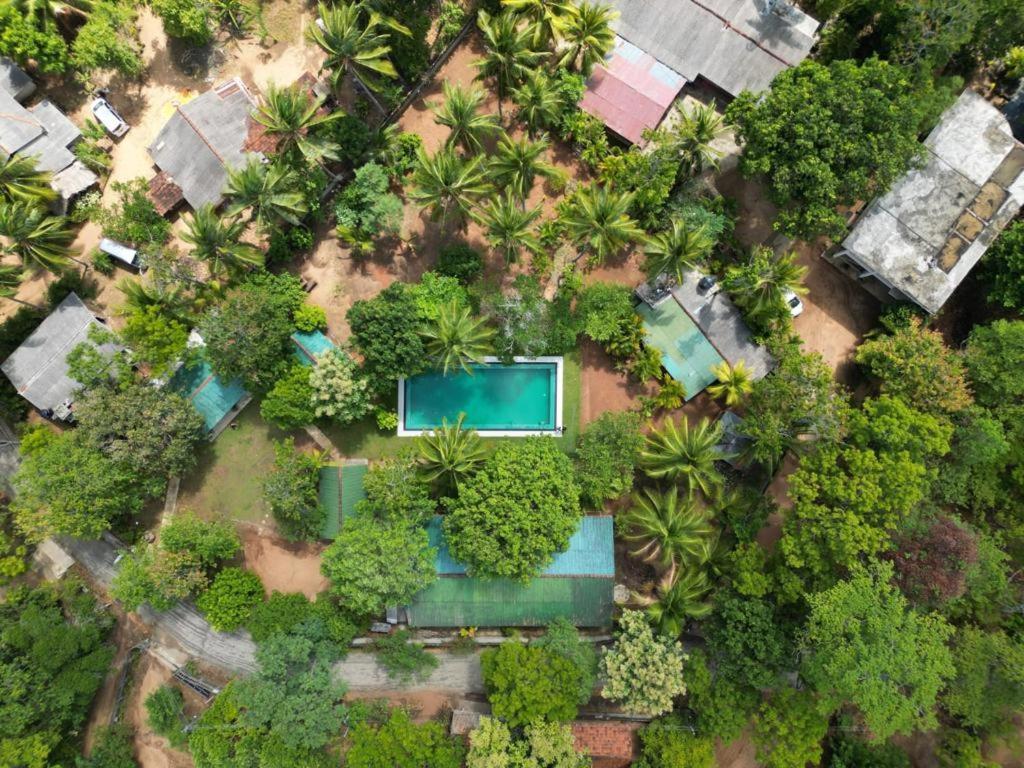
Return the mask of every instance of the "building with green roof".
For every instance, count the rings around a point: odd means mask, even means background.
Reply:
[[[321,531],[321,539],[332,540],[337,536],[343,521],[351,518],[355,513],[357,504],[367,497],[362,482],[369,467],[366,460],[350,460],[341,465],[329,464],[320,468],[318,494],[319,504],[324,514],[324,521]]]

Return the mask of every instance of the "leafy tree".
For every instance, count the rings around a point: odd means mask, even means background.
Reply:
[[[78,432],[67,432],[57,435],[44,430],[24,436],[20,446],[22,462],[12,481],[16,495],[11,507],[16,525],[29,541],[39,541],[53,535],[66,535],[84,538],[98,538],[119,516],[139,514],[143,505],[143,494],[138,490],[135,475],[129,467],[108,457],[88,444]]]
[[[290,366],[285,374],[275,382],[260,404],[260,413],[262,418],[281,429],[296,429],[312,423],[316,418],[313,402],[314,394],[310,381],[311,368],[295,362]]]
[[[589,252],[598,263],[602,263],[610,256],[623,250],[631,244],[644,239],[644,232],[628,213],[633,199],[631,194],[618,192],[606,186],[592,184],[578,190],[567,202],[559,219],[571,241],[580,246],[583,251]]]
[[[536,30],[532,25],[520,26],[518,16],[509,9],[497,16],[492,16],[486,10],[478,13],[477,22],[482,36],[485,53],[476,63],[479,79],[492,79],[495,84],[498,98],[499,116],[502,120],[502,104],[512,89],[524,81],[530,72],[535,70],[548,54],[538,49]]]
[[[23,586],[8,591],[0,608],[0,666],[5,692],[0,708],[3,727],[0,737],[0,754],[9,766],[70,765],[77,751],[78,734],[85,723],[91,701],[101,685],[113,657],[113,649],[104,642],[114,622],[99,610],[93,597],[79,581],[60,583],[31,589]]]
[[[562,180],[563,173],[543,159],[551,144],[545,137],[535,141],[525,137],[515,140],[504,133],[499,140],[489,164],[489,171],[497,186],[502,187],[521,201],[525,201],[532,190],[536,179],[540,177],[547,180]]]
[[[700,261],[709,254],[714,244],[705,226],[693,228],[681,219],[673,219],[670,229],[651,238],[645,246],[646,261],[644,267],[649,277],[656,277],[663,273],[680,283],[684,281],[684,272],[697,268]]]
[[[861,570],[827,590],[807,597],[811,608],[804,641],[805,657],[802,674],[827,700],[836,704],[848,702],[857,707],[874,741],[883,741],[893,734],[935,727],[934,706],[937,696],[953,673],[952,656],[946,644],[953,630],[940,616],[919,614],[908,608],[905,599],[891,583],[893,570],[890,564],[881,564],[870,570]]]
[[[768,768],[804,768],[809,763],[817,764],[822,754],[822,743],[828,728],[828,711],[811,691],[797,691],[787,686],[776,691],[771,699],[762,704],[754,721],[754,740],[757,747],[757,759]]]
[[[160,537],[160,545],[164,550],[172,552],[186,552],[193,556],[206,568],[213,568],[223,561],[234,557],[240,550],[241,545],[233,525],[225,520],[206,521],[199,518],[192,512],[181,512],[164,523]]]
[[[412,178],[412,187],[408,193],[409,199],[430,210],[432,218],[441,220],[441,229],[446,232],[449,215],[459,227],[464,224],[474,204],[491,190],[482,157],[476,156],[466,159],[459,157],[451,147],[438,150],[433,156],[427,155],[423,148],[419,148]]]
[[[458,241],[445,244],[440,248],[436,270],[440,275],[453,277],[463,284],[468,284],[474,281],[483,269],[483,255],[463,241]]]
[[[579,672],[578,696],[577,700],[580,705],[584,705],[592,698],[597,678],[598,664],[598,656],[593,643],[581,637],[575,626],[566,617],[559,617],[548,624],[545,634],[532,641],[532,645],[540,647],[550,652],[561,656],[571,662]]]
[[[417,306],[408,288],[397,281],[372,299],[355,302],[346,315],[352,334],[353,343],[363,357],[363,368],[366,378],[373,383],[378,392],[391,391],[399,377],[415,375],[423,370],[426,356],[422,339],[418,332],[420,321]]]
[[[260,643],[275,635],[292,633],[300,625],[313,615],[312,604],[303,593],[281,593],[275,589],[270,597],[254,606],[246,626],[255,642]]]
[[[416,303],[419,316],[425,322],[435,322],[446,307],[453,304],[460,308],[470,306],[469,295],[466,288],[455,278],[440,274],[435,271],[428,271],[422,275],[419,282],[408,285],[408,290]]]
[[[33,270],[44,270],[55,274],[70,264],[71,243],[74,238],[74,232],[67,228],[63,218],[48,215],[38,204],[15,201],[11,202],[0,202],[0,235],[8,241],[0,249],[3,254],[15,256],[26,267]]]
[[[37,168],[37,157],[33,155],[13,155],[0,152],[0,197],[5,202],[11,203],[19,201],[28,204],[36,204],[42,201],[50,201],[56,198],[57,194],[51,186],[52,174],[47,171],[42,171]]]
[[[987,632],[974,626],[965,626],[958,629],[953,642],[953,663],[957,673],[942,697],[943,707],[965,726],[982,733],[1004,733],[1013,720],[1013,716],[1024,704],[1024,644],[1001,631]]]
[[[318,7],[318,16],[322,24],[310,25],[307,31],[308,40],[322,48],[327,55],[322,68],[331,70],[332,82],[336,87],[347,74],[351,74],[354,80],[365,87],[379,88],[379,77],[391,79],[397,78],[398,74],[388,56],[391,50],[387,37],[380,31],[384,20],[377,12],[367,9],[363,3],[342,3],[331,7],[322,3]]]
[[[231,632],[244,625],[248,620],[255,605],[262,602],[264,595],[262,583],[258,575],[249,571],[233,567],[224,569],[215,576],[209,588],[200,595],[195,603],[215,631],[222,632]]]
[[[398,234],[401,226],[403,206],[400,198],[389,191],[390,182],[386,170],[378,164],[370,162],[357,169],[353,179],[338,197],[335,207],[338,236],[365,251],[372,250],[372,237]]]
[[[604,58],[614,47],[615,35],[612,24],[619,15],[611,6],[600,2],[591,3],[583,0],[567,18],[561,27],[561,35],[568,45],[559,62],[560,66],[579,71],[585,76],[589,76],[594,66],[603,62]]]
[[[728,594],[724,598],[717,600],[715,610],[708,628],[708,647],[714,655],[718,676],[738,685],[746,685],[760,689],[771,688],[791,655],[788,641],[771,605],[764,600],[750,599]]]
[[[207,709],[202,714],[188,737],[189,750],[197,768],[234,768],[239,765],[258,765],[260,760],[279,751],[281,746],[280,739],[269,739],[264,731],[244,724],[242,720],[245,710],[239,682],[235,680],[228,683]],[[305,754],[289,755],[293,760]]]
[[[209,7],[190,0],[155,0],[153,7],[154,13],[161,18],[166,33],[169,37],[181,39],[195,46],[203,46],[213,39],[213,23]]]
[[[990,278],[993,284],[988,293],[989,302],[997,303],[1008,309],[1019,309],[1024,306],[1024,220],[1019,220],[1012,223],[1001,232],[985,255],[985,272]]]
[[[290,275],[274,275],[258,272],[228,292],[223,303],[212,308],[199,323],[199,331],[205,342],[205,352],[214,371],[227,382],[238,378],[247,388],[259,392],[268,390],[284,371],[290,358],[290,335],[294,330],[293,313],[303,303],[305,295],[297,279]]]
[[[134,358],[147,364],[153,376],[163,376],[169,373],[174,364],[186,354],[188,335],[188,328],[176,319],[168,316],[154,304],[142,310],[130,311],[120,334],[126,345],[131,348]]]
[[[276,152],[288,159],[300,156],[310,163],[338,159],[338,147],[321,129],[341,118],[343,112],[320,114],[324,99],[320,97],[314,97],[298,87],[281,88],[271,84],[264,92],[262,100],[252,118],[265,127],[267,133],[276,138]],[[310,29],[319,27],[313,24]]]
[[[241,274],[250,269],[263,265],[264,255],[257,247],[240,240],[246,229],[246,223],[239,218],[223,218],[211,204],[204,204],[185,219],[185,228],[181,235],[183,240],[193,246],[193,255],[208,264],[211,274],[218,278]]]
[[[528,208],[519,204],[511,190],[506,189],[505,194],[493,198],[483,205],[474,218],[485,228],[487,240],[491,247],[504,254],[506,266],[517,260],[518,254],[524,250],[530,253],[537,254],[543,250],[539,239],[532,229],[541,213],[540,207]]]
[[[623,335],[623,329],[632,325],[637,317],[633,304],[631,292],[623,285],[611,283],[592,283],[584,288],[578,296],[577,311],[582,332],[593,341],[606,345]]]
[[[827,65],[808,60],[777,75],[768,94],[743,93],[729,105],[726,114],[744,148],[739,167],[744,176],[766,175],[772,200],[782,208],[777,226],[790,236],[812,237],[818,234],[842,235],[846,222],[837,207],[869,199],[888,188],[923,150],[917,141],[927,95],[923,86],[913,86],[905,69],[873,58],[859,64],[852,61],[835,61]]]
[[[422,768],[427,765],[433,768],[460,768],[465,750],[460,742],[449,738],[441,724],[437,722],[428,722],[421,725],[414,724],[405,710],[395,709],[390,712],[387,720],[376,728],[366,722],[359,723],[351,733],[352,745],[346,753],[345,763],[348,768]]]
[[[78,30],[71,48],[71,62],[79,77],[86,80],[94,70],[113,69],[128,77],[137,77],[143,70],[141,49],[136,30],[137,13],[133,7],[103,0],[93,3],[87,22]]]
[[[662,636],[656,636],[642,612],[625,610],[619,621],[619,628],[614,647],[605,650],[601,660],[601,672],[607,679],[600,696],[618,704],[629,713],[656,716],[672,710],[672,699],[687,692],[683,674],[683,665],[687,658],[679,642]]]
[[[543,646],[522,644],[516,639],[502,643],[498,648],[486,650],[481,657],[484,683],[494,714],[513,726],[523,726],[540,720],[567,722],[575,719],[582,672],[571,660]]]
[[[680,498],[677,486],[671,486],[666,492],[647,488],[633,496],[633,505],[617,520],[623,538],[639,546],[630,553],[656,564],[674,574],[678,569],[702,564],[707,561],[717,540],[717,532],[711,522],[710,511],[690,496]]]
[[[978,561],[978,547],[976,538],[966,527],[949,517],[939,516],[924,525],[923,529],[911,528],[900,532],[894,539],[892,550],[885,556],[893,562],[896,582],[910,601],[917,606],[935,607],[962,596],[966,590],[968,570]]]
[[[642,228],[655,230],[663,228],[672,215],[666,209],[677,178],[678,162],[665,147],[654,144],[650,150],[641,150],[635,146],[624,152],[611,152],[597,162],[598,179],[604,187],[631,196],[626,210]]]
[[[480,113],[485,101],[485,95],[481,89],[473,87],[467,89],[444,80],[443,85],[443,100],[440,104],[431,106],[435,113],[435,122],[450,129],[446,142],[446,146],[458,145],[468,153],[481,153],[483,145],[482,141],[500,130],[496,116]]]
[[[421,682],[427,680],[438,665],[437,657],[428,652],[423,645],[412,641],[412,632],[402,629],[373,641],[377,663],[386,670],[389,678],[396,681],[403,686],[410,684],[414,679]]]
[[[1024,401],[1024,378],[1019,374],[1020,367],[1024,362],[1024,320],[997,320],[988,325],[977,326],[972,330],[965,349],[964,360],[975,396],[979,403],[994,409],[1010,404]]]
[[[833,739],[830,747],[831,757],[827,768],[910,768],[911,764],[908,755],[897,746],[892,744],[872,745],[855,737],[843,736],[837,739]]]
[[[454,424],[450,424],[443,418],[441,427],[416,438],[416,444],[419,455],[419,464],[425,477],[429,482],[436,483],[443,489],[457,491],[460,482],[470,478],[485,460],[486,452],[476,430],[462,428],[466,414],[460,413]]]
[[[184,729],[185,720],[184,711],[184,698],[180,689],[170,684],[163,684],[148,695],[144,702],[147,714],[147,725],[156,733],[168,739],[172,746],[179,749],[187,743],[188,736]]]
[[[495,334],[494,329],[487,326],[485,318],[473,318],[471,308],[452,302],[441,307],[436,319],[421,326],[420,333],[424,340],[424,346],[433,363],[446,375],[453,369],[460,369],[472,375],[471,363],[481,363],[492,348],[490,341]]]
[[[299,173],[282,162],[268,164],[250,157],[245,166],[238,169],[228,169],[228,177],[225,194],[229,201],[224,212],[230,217],[237,216],[244,211],[249,210],[249,220],[254,222],[266,232],[283,222],[297,226],[309,210],[300,188]]]
[[[580,487],[582,503],[590,508],[600,509],[606,501],[619,498],[633,487],[634,473],[644,442],[640,427],[640,418],[638,414],[626,412],[609,412],[602,414],[582,430],[576,446],[576,480]]]
[[[369,381],[360,372],[354,360],[345,350],[337,348],[320,354],[309,376],[309,382],[312,392],[314,413],[317,418],[329,418],[341,424],[348,424],[365,416],[372,407]]]
[[[11,3],[0,6],[0,54],[11,58],[24,67],[33,62],[37,64],[41,74],[59,74],[64,72],[68,65],[68,45],[54,23],[38,25],[34,24]]]
[[[388,606],[408,604],[416,593],[430,584],[436,576],[433,563],[434,551],[429,545],[427,533],[423,528],[407,523],[398,522],[382,525],[371,515],[363,513],[345,522],[338,536],[322,555],[321,571],[331,582],[331,593],[341,600],[343,606],[355,615],[377,615]]]
[[[719,738],[725,743],[733,742],[747,726],[751,715],[761,700],[761,693],[749,687],[721,678],[713,678],[706,653],[698,648],[690,653],[686,664],[687,684],[687,706],[696,713],[698,730],[701,734]]]
[[[133,756],[133,734],[129,727],[123,724],[98,728],[89,758],[77,757],[75,763],[75,768],[139,768]]]
[[[640,757],[634,765],[638,768],[665,768],[669,766],[687,766],[687,768],[714,768],[716,764],[713,739],[706,736],[698,736],[691,733],[679,718],[669,717],[656,719],[640,731],[641,751]]]
[[[993,509],[1009,504],[1015,494],[1005,481],[1013,475],[1011,467],[1015,462],[1010,442],[1014,429],[1011,423],[1006,426],[989,411],[979,406],[972,406],[956,414],[951,448],[946,460],[940,467],[934,488],[935,494],[940,500],[978,511]],[[1014,413],[1013,408],[1001,412],[1008,415]]]
[[[136,178],[126,182],[114,182],[111,186],[118,195],[116,203],[112,206],[101,209],[95,217],[102,228],[104,235],[121,242],[132,244],[141,249],[151,246],[162,245],[169,239],[171,226],[170,222],[158,212],[148,196],[148,182],[142,178]]]
[[[982,743],[979,737],[965,730],[953,728],[948,728],[942,730],[941,739],[936,754],[940,768],[997,768],[997,764],[984,759],[981,752]]]
[[[448,510],[443,523],[446,539],[454,557],[473,574],[514,578],[526,580],[538,574],[550,561],[554,553],[565,550],[580,521],[579,491],[572,476],[571,462],[550,438],[530,437],[521,440],[502,443],[486,460],[471,482],[461,485],[457,499],[445,500]]]
[[[195,466],[197,449],[205,435],[203,419],[190,401],[176,394],[133,381],[118,389],[99,388],[88,391],[75,402],[78,438],[87,446],[102,453],[134,474],[137,486],[144,495],[152,497],[160,495],[166,487],[168,477],[185,474]]]
[[[274,468],[266,477],[263,483],[263,492],[277,523],[285,537],[293,541],[318,539],[323,525],[324,513],[318,502],[318,488],[320,461],[318,457],[308,455],[295,450],[292,437],[275,444],[275,459]]]
[[[363,483],[367,498],[359,504],[358,511],[364,511],[380,521],[392,523],[399,522],[413,525],[424,524],[436,511],[436,502],[431,498],[428,484],[419,473],[414,459],[408,456],[389,458],[376,463],[364,476]]]
[[[706,417],[694,428],[690,427],[687,418],[683,417],[678,423],[668,418],[660,429],[655,429],[646,437],[646,445],[640,456],[640,463],[646,474],[652,478],[673,481],[682,481],[691,497],[697,490],[707,496],[714,496],[720,491],[722,479],[713,462],[726,457],[718,447],[722,437],[722,428],[719,424],[712,425]]]
[[[572,316],[570,308],[570,296],[566,293],[560,293],[550,302],[544,298],[542,286],[535,275],[522,274],[515,278],[509,291],[495,290],[486,294],[481,301],[482,310],[490,317],[497,329],[494,345],[496,353],[506,362],[511,362],[514,356],[521,355],[531,357],[548,354],[564,354],[574,347],[578,336],[577,325]]]
[[[534,766],[538,768],[585,768],[590,765],[589,757],[576,752],[571,726],[559,723],[535,722],[523,728],[521,737],[514,737],[511,728],[496,718],[483,716],[477,728],[470,732],[466,768],[491,768],[495,766]]]

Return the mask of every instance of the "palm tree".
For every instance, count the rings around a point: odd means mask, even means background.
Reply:
[[[649,276],[654,277],[663,273],[668,275],[679,283],[683,282],[685,272],[695,268],[701,259],[709,253],[714,243],[705,225],[692,228],[680,219],[674,219],[669,230],[658,234],[649,240],[645,248],[646,259],[645,270]]]
[[[188,299],[181,287],[176,284],[159,284],[132,279],[126,277],[119,281],[115,287],[124,295],[124,301],[118,312],[126,315],[135,312],[144,312],[150,306],[157,307],[160,312],[187,325],[191,325],[195,319]]]
[[[442,426],[432,432],[416,438],[416,445],[419,452],[419,465],[428,481],[441,483],[446,489],[457,489],[460,481],[473,474],[482,463],[487,453],[479,436],[475,430],[462,429],[466,413],[460,413],[455,424],[450,425],[446,419],[442,419]]]
[[[555,88],[550,79],[541,69],[530,73],[519,87],[512,89],[512,99],[519,108],[518,118],[522,120],[531,137],[536,136],[538,132],[555,124],[562,113],[562,97]]]
[[[216,276],[229,275],[262,265],[264,261],[264,255],[257,247],[239,240],[246,230],[246,223],[239,218],[224,218],[209,204],[204,204],[185,220],[185,230],[182,234],[182,239],[194,247],[193,256],[208,263],[211,274]]]
[[[737,294],[738,301],[755,317],[768,318],[778,315],[788,316],[785,297],[789,291],[799,295],[807,293],[807,289],[802,282],[807,272],[807,268],[796,263],[796,254],[791,252],[776,254],[768,247],[756,247],[747,265],[730,270],[726,277],[725,285],[729,291]]]
[[[8,241],[0,249],[3,254],[17,256],[25,267],[35,270],[41,269],[57,274],[69,265],[72,251],[70,246],[76,234],[66,227],[64,218],[47,215],[40,207],[20,201],[0,202],[0,235]]]
[[[680,166],[693,175],[701,174],[705,169],[716,167],[723,153],[710,145],[727,131],[722,116],[716,111],[714,103],[706,105],[699,105],[688,111],[681,106],[677,106],[679,120],[671,135],[670,144],[678,153],[682,162]]]
[[[21,305],[35,309],[43,309],[42,307],[22,300],[17,298],[16,295],[21,285],[24,275],[22,268],[11,265],[0,265],[0,298],[9,299]]]
[[[672,574],[680,568],[703,564],[709,557],[714,543],[716,530],[712,524],[710,512],[690,496],[680,497],[677,486],[671,486],[666,492],[660,492],[649,489],[633,495],[631,508],[618,519],[624,539],[639,546],[630,553],[656,565]]]
[[[532,33],[532,42],[535,48],[545,48],[550,42],[558,37],[562,28],[576,13],[576,8],[573,2],[566,2],[562,0],[502,0],[502,6],[528,19]]]
[[[433,218],[440,217],[442,230],[446,229],[448,217],[453,211],[458,222],[464,222],[474,202],[490,190],[482,157],[478,156],[463,160],[450,148],[443,148],[430,157],[420,147],[416,167],[413,172],[409,197],[424,207],[429,207]]]
[[[41,30],[45,31],[48,24],[59,22],[68,27],[86,20],[91,12],[94,4],[92,0],[10,0],[10,5]]]
[[[743,398],[753,390],[753,384],[752,373],[741,358],[734,366],[723,360],[720,364],[711,367],[711,371],[716,377],[719,382],[707,388],[710,395],[715,398],[722,398],[727,407],[733,407],[741,403]]]
[[[481,362],[492,349],[491,341],[495,333],[494,329],[487,326],[484,318],[473,318],[470,307],[462,305],[455,299],[441,306],[436,319],[425,324],[420,330],[420,335],[424,338],[426,350],[437,363],[446,376],[452,369],[461,369],[472,374],[470,363]]]
[[[296,172],[288,169],[283,163],[264,164],[251,156],[246,165],[238,170],[228,170],[228,179],[225,194],[229,201],[225,209],[226,216],[235,216],[248,208],[250,212],[250,221],[254,221],[264,229],[284,221],[297,226],[308,209],[304,196],[298,189],[301,180]]]
[[[579,190],[573,197],[562,219],[568,237],[585,250],[589,249],[599,261],[604,261],[610,254],[620,251],[633,241],[641,241],[645,234],[628,213],[633,197],[630,193],[618,193],[606,187],[594,184]]]
[[[483,79],[491,78],[495,81],[498,98],[499,117],[502,117],[502,104],[510,90],[525,80],[528,75],[538,67],[540,63],[548,54],[535,49],[532,40],[534,33],[531,27],[520,27],[515,13],[507,10],[495,18],[483,10],[478,15],[478,26],[482,33],[485,50],[484,58],[475,63],[479,71],[478,78]]]
[[[0,195],[4,200],[30,203],[54,200],[58,193],[51,187],[52,173],[37,170],[35,157],[31,155],[10,155],[0,152]]]
[[[706,618],[714,608],[711,603],[705,599],[712,586],[706,572],[699,569],[689,569],[671,580],[665,578],[658,584],[658,598],[649,603],[647,609],[648,617],[660,633],[675,638],[680,636],[689,620]]]
[[[707,418],[702,419],[696,428],[691,428],[685,416],[678,422],[667,418],[661,429],[654,429],[646,438],[646,447],[641,451],[640,463],[646,473],[652,478],[684,482],[690,495],[699,490],[706,496],[716,495],[720,488],[722,479],[714,465],[714,461],[727,458],[718,448],[723,432],[719,425],[712,426]]]
[[[510,190],[506,190],[503,196],[491,200],[483,206],[476,218],[487,230],[487,240],[493,248],[504,253],[506,265],[515,260],[523,248],[533,253],[539,253],[543,247],[531,228],[540,215],[541,211],[540,207],[529,209],[523,208]]]
[[[512,192],[521,201],[525,202],[531,191],[537,176],[556,181],[564,179],[564,173],[543,159],[550,145],[546,138],[535,141],[524,138],[514,140],[506,134],[502,136],[490,161],[490,173],[496,184]]]
[[[337,144],[315,133],[315,129],[343,117],[343,112],[321,115],[317,114],[325,99],[313,97],[296,87],[280,88],[271,83],[264,96],[264,100],[253,115],[254,119],[266,128],[268,133],[277,138],[277,152],[284,154],[296,149],[309,161],[319,162],[324,159],[337,160],[339,156]]]
[[[478,88],[463,89],[459,86],[453,86],[446,80],[443,84],[444,103],[435,107],[435,122],[451,129],[446,141],[446,146],[458,144],[469,153],[482,151],[482,139],[501,130],[495,115],[479,113],[485,101],[485,94]]]
[[[356,82],[365,91],[378,109],[383,113],[383,108],[372,95],[371,88],[376,86],[379,75],[393,80],[399,76],[388,56],[391,50],[387,36],[379,31],[385,20],[377,11],[368,9],[358,2],[354,4],[342,2],[329,7],[321,2],[318,7],[319,21],[308,28],[307,38],[324,50],[327,56],[322,69],[331,69],[333,85],[337,86],[346,73],[350,73]]]
[[[604,3],[581,2],[577,8],[575,13],[567,17],[561,29],[562,38],[568,43],[568,48],[559,62],[560,66],[578,69],[585,77],[589,76],[594,66],[602,62],[605,56],[614,47],[615,37],[611,24],[620,14]]]

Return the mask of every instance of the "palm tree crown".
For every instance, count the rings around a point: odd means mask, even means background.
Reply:
[[[591,251],[598,261],[602,261],[610,255],[623,249],[630,243],[644,239],[644,233],[628,213],[632,200],[632,194],[616,192],[604,186],[592,185],[578,191],[571,200],[569,207],[561,219],[570,239]]]
[[[507,9],[513,11],[520,16],[529,19],[533,46],[539,49],[546,47],[550,42],[558,37],[563,26],[576,14],[577,10],[573,2],[567,2],[563,0],[502,0],[502,5]]]
[[[676,485],[663,492],[648,489],[632,496],[633,506],[619,518],[623,537],[628,541],[638,545],[632,554],[653,563],[670,572],[693,565],[700,565],[708,560],[715,541],[716,530],[712,524],[709,511],[689,496],[680,497]]]
[[[448,489],[457,489],[459,482],[474,473],[483,461],[486,451],[476,431],[463,428],[466,413],[460,413],[455,424],[449,424],[446,418],[442,420],[442,426],[434,431],[416,438],[416,443],[419,453],[419,464],[426,478],[431,482],[438,482]]]
[[[492,350],[491,340],[495,334],[494,329],[487,326],[483,318],[474,318],[470,308],[454,300],[440,307],[437,318],[423,326],[419,332],[425,341],[426,350],[434,359],[444,374],[459,368],[471,374],[470,363],[481,362]]]
[[[682,284],[685,272],[695,268],[701,259],[709,253],[714,244],[705,226],[692,228],[679,219],[673,219],[670,229],[655,236],[648,241],[645,248],[646,260],[645,269],[650,277],[665,274]]]
[[[540,69],[530,73],[520,85],[512,89],[511,95],[518,108],[517,116],[527,128],[531,136],[535,136],[538,132],[554,125],[558,120],[562,112],[562,97],[554,86],[550,77]]]
[[[490,187],[486,179],[486,171],[481,157],[477,156],[464,160],[458,157],[452,148],[443,148],[430,157],[420,148],[416,167],[413,172],[409,197],[424,207],[430,207],[433,218],[441,217],[443,230],[452,212],[457,222],[463,222],[468,215],[474,202],[488,192]]]
[[[288,170],[283,163],[265,164],[252,157],[245,166],[237,170],[228,169],[228,179],[225,194],[230,201],[224,212],[229,216],[234,216],[249,208],[252,220],[265,229],[282,221],[297,225],[308,209],[304,196],[298,190],[300,179],[295,171]]]
[[[722,398],[727,407],[734,407],[740,404],[745,396],[753,390],[753,382],[752,373],[741,358],[734,366],[723,360],[720,364],[711,368],[711,372],[717,377],[718,383],[712,385],[707,388],[710,395],[715,398]]]
[[[714,461],[727,458],[718,447],[723,433],[720,425],[712,425],[707,418],[702,419],[696,428],[691,428],[685,416],[678,422],[667,418],[661,429],[655,429],[646,438],[646,444],[641,453],[640,462],[643,469],[652,478],[684,482],[690,494],[699,491],[708,496],[716,495],[723,480],[714,465]]]
[[[559,64],[578,70],[586,77],[590,74],[594,66],[602,62],[605,56],[614,47],[615,35],[610,25],[620,14],[604,3],[592,3],[584,1],[577,8],[575,13],[567,17],[561,29],[562,37],[569,45]]]
[[[553,180],[564,179],[564,174],[552,165],[545,161],[544,157],[550,145],[547,139],[532,141],[526,138],[514,140],[506,134],[499,140],[495,153],[490,162],[490,172],[496,184],[510,191],[521,201],[525,201],[532,189],[537,176]]]
[[[802,283],[808,268],[796,263],[796,254],[791,252],[776,254],[768,247],[759,247],[754,250],[747,265],[729,270],[725,282],[726,288],[737,295],[738,302],[756,317],[768,318],[777,315],[788,316],[785,298],[786,293],[804,294],[808,290]]]
[[[501,129],[496,116],[480,112],[485,100],[485,94],[478,88],[465,89],[459,86],[453,86],[446,80],[443,85],[444,102],[435,108],[435,122],[451,128],[445,145],[457,144],[468,152],[482,152],[482,140]]]
[[[327,56],[323,67],[331,70],[335,87],[349,71],[359,81],[372,86],[379,75],[391,79],[397,78],[397,71],[388,57],[390,50],[387,36],[379,31],[384,22],[383,17],[375,11],[365,9],[362,4],[341,2],[330,6],[320,3],[318,7],[319,22],[310,26],[307,31],[307,38],[324,50]]]
[[[52,173],[37,170],[35,157],[31,155],[8,155],[0,152],[0,195],[4,200],[31,203],[54,200],[58,193],[51,187]]]
[[[8,241],[2,248],[3,253],[16,255],[25,267],[44,270],[54,273],[60,272],[69,264],[71,251],[70,245],[74,239],[74,232],[65,227],[65,218],[47,215],[39,206],[19,201],[11,202],[0,202],[0,235]]]
[[[541,243],[531,229],[541,212],[539,207],[531,209],[522,208],[511,191],[507,190],[503,196],[492,199],[482,207],[477,219],[487,230],[487,239],[492,247],[503,252],[507,264],[515,260],[521,250],[525,249],[533,253],[541,251]]]
[[[675,638],[682,634],[688,620],[706,618],[713,610],[712,604],[705,599],[712,586],[707,574],[704,570],[690,568],[672,579],[665,578],[658,584],[658,598],[648,606],[647,611],[649,618],[659,632],[669,637]]]
[[[478,26],[482,33],[485,50],[485,56],[476,63],[479,79],[492,78],[496,83],[499,101],[499,116],[501,112],[502,104],[509,91],[524,80],[548,54],[535,49],[532,40],[535,31],[530,27],[520,27],[517,15],[511,11],[507,10],[495,18],[483,10],[478,14]]]
[[[182,239],[193,246],[195,256],[208,263],[211,273],[216,276],[233,274],[263,264],[264,254],[255,246],[239,241],[246,228],[245,223],[237,218],[223,218],[209,203],[198,208],[185,222],[186,229],[182,234]]]
[[[323,98],[314,98],[295,87],[281,88],[271,84],[264,95],[264,99],[253,116],[255,120],[264,126],[269,134],[278,138],[277,151],[283,154],[296,149],[309,161],[320,161],[324,159],[337,160],[339,156],[337,144],[317,134],[314,129],[334,121],[344,115],[340,112],[320,116],[318,112],[323,103]]]
[[[712,143],[724,134],[726,130],[722,116],[716,111],[714,103],[704,105],[699,105],[688,111],[681,106],[677,106],[679,120],[672,134],[670,145],[678,152],[684,168],[694,175],[699,174],[708,168],[716,167],[723,153],[712,147]]]

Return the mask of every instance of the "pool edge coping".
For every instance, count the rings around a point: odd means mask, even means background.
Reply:
[[[562,437],[565,431],[563,415],[564,365],[564,356],[541,356],[535,357],[513,356],[512,363],[555,363],[556,370],[555,428],[551,430],[488,430],[474,429],[481,438],[544,436]],[[431,433],[435,429],[405,429],[405,388],[406,376],[398,378],[398,394],[397,411],[399,422],[396,434],[399,437],[415,437]],[[485,356],[481,362],[488,363],[503,363],[502,358],[494,356]]]

